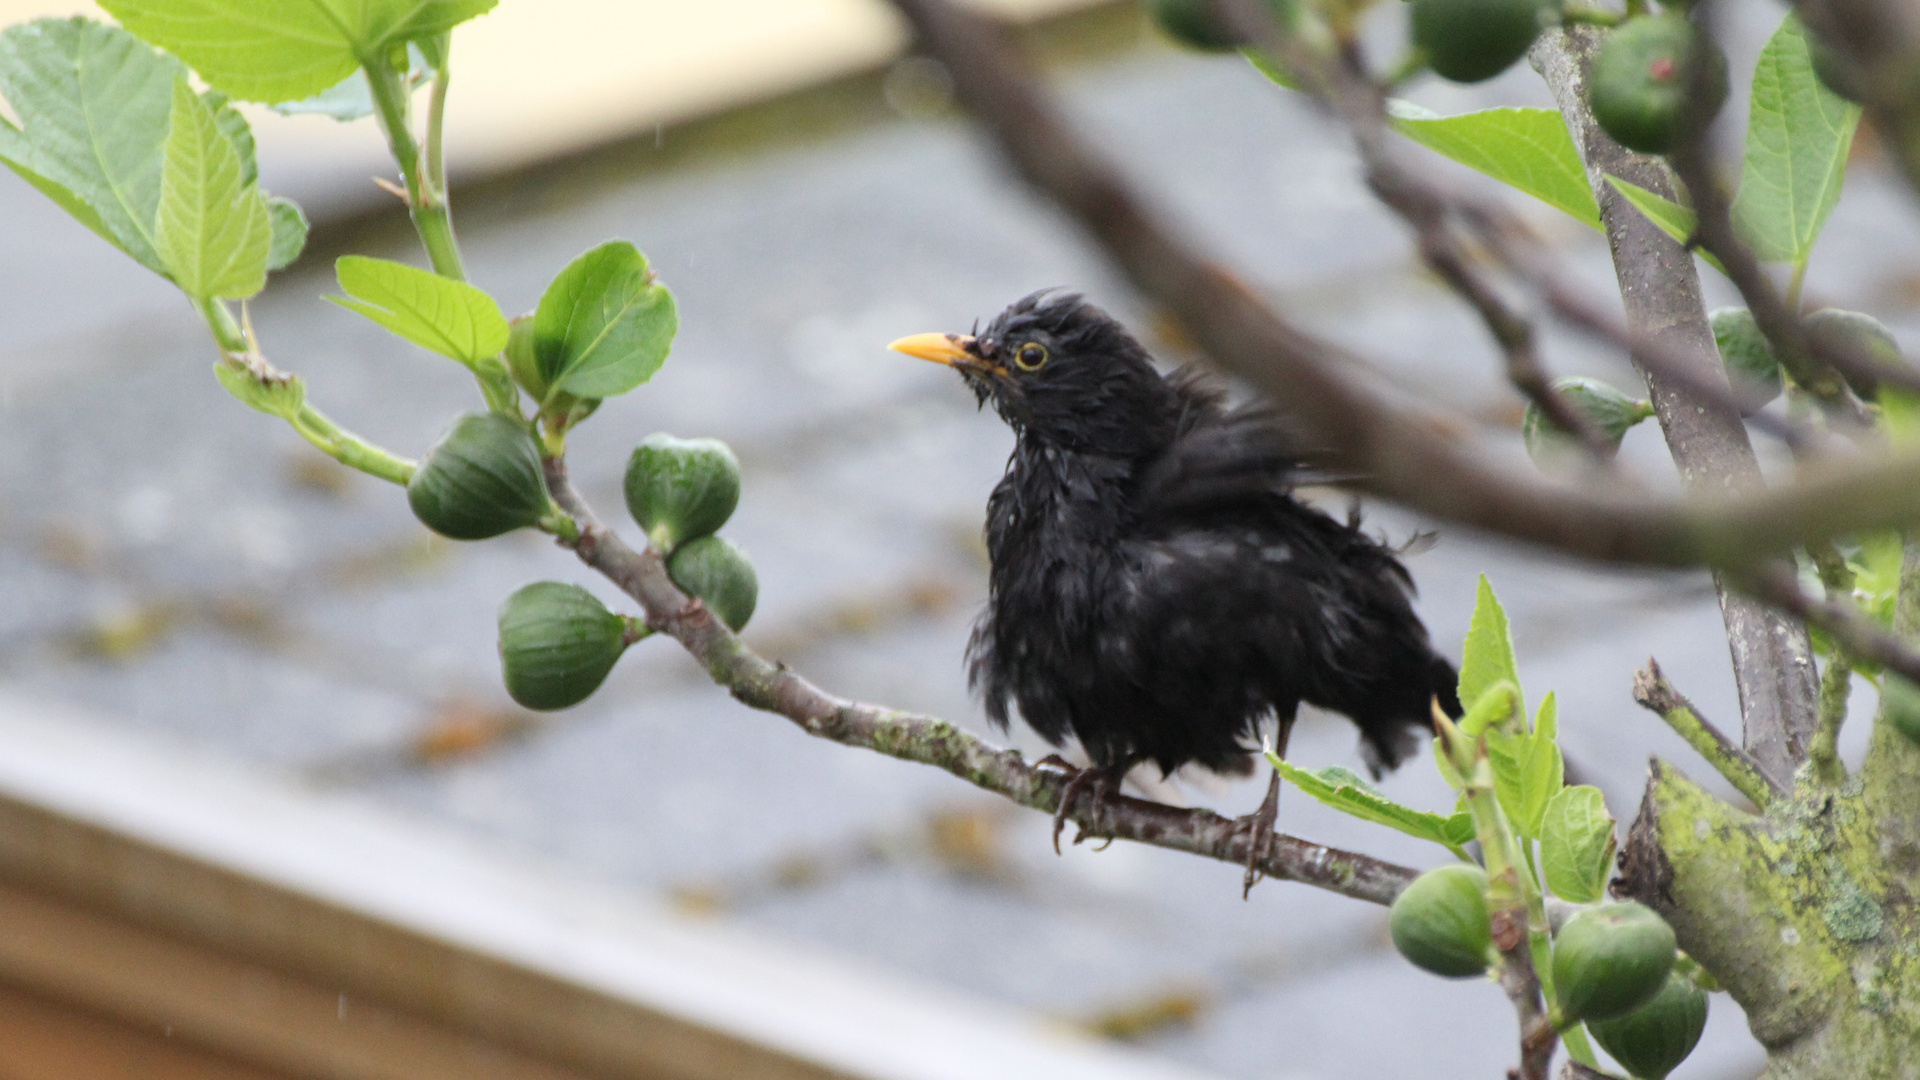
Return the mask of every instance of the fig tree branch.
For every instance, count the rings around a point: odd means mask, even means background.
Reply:
[[[1760,770],[1750,756],[1702,715],[1689,700],[1669,683],[1655,660],[1649,658],[1646,668],[1636,675],[1632,691],[1635,702],[1659,716],[1735,788],[1762,810],[1776,799],[1790,794],[1789,789]]]
[[[1673,358],[1667,368],[1687,374],[1686,383],[1670,379],[1635,357],[1646,381],[1668,448],[1691,495],[1764,491],[1763,478],[1739,409],[1689,390],[1691,383],[1729,384],[1707,318],[1694,258],[1622,197],[1605,178],[1615,177],[1671,198],[1672,179],[1660,159],[1628,150],[1602,130],[1588,110],[1586,80],[1603,31],[1587,25],[1542,32],[1529,55],[1546,80],[1587,171],[1611,251],[1628,327],[1636,338],[1665,342]],[[1805,756],[1817,720],[1817,690],[1810,643],[1805,628],[1730,586],[1722,572],[1715,576],[1742,711],[1743,744],[1764,772],[1785,783]],[[1722,566],[1762,561],[1764,557],[1723,561]]]
[[[676,589],[657,551],[631,548],[599,519],[571,483],[563,457],[547,460],[547,482],[555,501],[579,524],[577,539],[559,541],[639,603],[651,629],[671,635],[737,699],[751,707],[786,717],[808,734],[938,768],[1022,805],[1049,813],[1055,810],[1072,772],[1051,765],[1028,763],[1018,751],[997,747],[939,718],[839,698],[819,688],[786,666],[761,657],[746,646],[703,606]],[[1205,809],[1183,808],[1117,795],[1069,814],[1085,835],[1131,840],[1245,866],[1251,834],[1241,823]],[[1258,866],[1268,877],[1299,882],[1377,904],[1388,904],[1417,873],[1412,869],[1277,833],[1270,852]]]

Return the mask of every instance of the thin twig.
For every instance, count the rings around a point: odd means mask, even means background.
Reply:
[[[1538,243],[1515,219],[1497,206],[1478,201],[1460,201],[1459,212],[1499,256],[1536,289],[1553,312],[1571,326],[1630,354],[1648,371],[1722,407],[1738,411],[1757,428],[1797,450],[1820,450],[1828,441],[1826,434],[1814,426],[1766,412],[1737,392],[1726,380],[1697,377],[1680,351],[1665,339],[1634,334],[1613,311],[1595,301],[1589,292],[1574,285],[1558,267],[1540,251]]]
[[[1635,702],[1659,716],[1737,790],[1762,809],[1789,794],[1785,786],[1770,778],[1743,749],[1703,716],[1691,702],[1668,682],[1656,661],[1650,658],[1645,669],[1636,674],[1632,691]]]
[[[547,461],[547,481],[556,501],[579,525],[579,537],[569,545],[579,558],[640,603],[650,627],[675,637],[715,680],[745,705],[787,717],[808,734],[938,768],[1029,808],[1053,812],[1072,774],[1066,769],[1028,763],[1017,751],[997,747],[938,718],[843,699],[823,691],[784,665],[764,659],[749,649],[700,603],[676,589],[657,551],[632,549],[598,519],[570,481],[563,458]],[[1070,814],[1085,834],[1131,840],[1245,866],[1252,836],[1242,823],[1204,809],[1179,808],[1136,798],[1115,796]],[[1296,881],[1374,903],[1388,904],[1417,873],[1412,869],[1278,833],[1259,869],[1271,878]]]

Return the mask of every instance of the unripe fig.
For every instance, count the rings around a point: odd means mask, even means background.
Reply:
[[[1523,56],[1540,31],[1543,6],[1538,0],[1411,0],[1411,39],[1425,54],[1430,67],[1443,78],[1462,83],[1480,82],[1498,75]]]
[[[1824,308],[1806,315],[1802,325],[1812,348],[1841,351],[1888,366],[1897,366],[1903,363],[1900,347],[1889,330],[1878,319],[1864,313],[1833,308]],[[1860,373],[1843,373],[1857,394],[1868,401],[1877,397],[1878,380]]]
[[[1570,918],[1554,938],[1552,968],[1555,993],[1561,1014],[1571,1020],[1602,1020],[1626,1014],[1657,994],[1674,965],[1676,946],[1673,931],[1654,911],[1636,902],[1619,902],[1586,909]]]
[[[1401,892],[1390,907],[1389,926],[1393,943],[1402,956],[1421,969],[1446,977],[1455,978],[1482,976],[1488,968],[1491,945],[1490,917],[1485,898],[1489,878],[1481,868],[1463,863],[1441,867],[1421,874]]]
[[[627,646],[627,622],[582,587],[555,582],[539,582],[523,587],[504,600],[499,613],[499,649],[506,688],[515,701],[530,709],[551,710],[566,708],[586,699],[603,681]]]
[[[1914,743],[1920,744],[1920,688],[1901,676],[1889,672],[1883,679],[1880,691],[1880,703],[1881,716],[1897,730]]]
[[[1717,348],[1731,381],[1750,408],[1758,408],[1776,399],[1783,392],[1783,379],[1779,365],[1770,345],[1747,308],[1719,308],[1710,313],[1710,323]]]
[[[744,551],[729,541],[717,536],[706,536],[689,541],[678,548],[668,561],[669,576],[682,591],[701,599],[712,613],[731,629],[738,632],[746,624],[756,608],[758,589],[757,576]]]
[[[1670,13],[1634,18],[1611,32],[1593,59],[1589,81],[1589,104],[1596,120],[1606,132],[1624,147],[1647,154],[1664,154],[1671,149],[1687,110],[1691,63],[1706,64],[1703,87],[1707,96],[1698,113],[1701,124],[1716,114],[1727,98],[1729,86],[1725,55],[1681,14]]]
[[[1581,376],[1564,376],[1553,381],[1552,388],[1560,393],[1594,425],[1608,441],[1610,448],[1616,452],[1626,431],[1654,413],[1649,402],[1636,400],[1606,382]],[[1550,468],[1563,458],[1570,447],[1570,434],[1560,431],[1534,404],[1529,403],[1524,414],[1522,432],[1530,457],[1544,468]]]
[[[503,415],[469,413],[458,418],[420,464],[407,486],[409,503],[419,520],[441,535],[460,540],[482,540],[535,524],[549,511],[551,501],[545,484],[539,451],[524,423]]]
[[[1238,49],[1247,43],[1225,18],[1216,5],[1206,0],[1147,0],[1148,13],[1160,29],[1178,43],[1200,51],[1229,52]],[[1276,18],[1284,17],[1294,0],[1265,0],[1264,7]]]
[[[1852,76],[1850,68],[1837,52],[1809,31],[1806,38],[1812,68],[1817,80],[1832,93],[1846,100],[1857,103],[1862,101],[1863,95]]]
[[[740,470],[737,458],[726,444],[713,438],[679,439],[667,434],[653,434],[631,453],[623,485],[629,510],[656,548],[669,554],[680,544],[718,532],[736,508],[740,493]]]
[[[1662,1080],[1689,1055],[1701,1037],[1708,1014],[1708,995],[1679,971],[1673,971],[1653,998],[1622,1016],[1587,1023],[1587,1029],[1594,1039],[1638,1080]]]

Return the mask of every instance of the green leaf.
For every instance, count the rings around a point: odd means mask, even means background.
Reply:
[[[548,287],[536,311],[533,327],[535,357],[550,400],[554,391],[564,391],[583,398],[603,398],[625,393],[646,382],[663,364],[677,329],[677,314],[671,293],[654,282],[645,257],[628,241],[613,241],[592,249],[573,261]]]
[[[275,103],[311,97],[338,84],[366,62],[384,63],[392,45],[433,36],[492,9],[498,0],[278,0],[103,0],[102,6],[133,33],[183,59],[213,87],[242,100]]]
[[[243,183],[249,186],[257,184],[258,176],[255,141],[248,122],[229,102],[227,96],[217,91],[210,91],[202,97],[212,111],[218,127],[233,145],[241,160]]]
[[[1602,793],[1595,787],[1582,785],[1560,789],[1547,804],[1540,838],[1542,866],[1548,887],[1561,899],[1577,903],[1589,903],[1603,899],[1613,863],[1615,847],[1613,818],[1607,813]]]
[[[1479,577],[1476,605],[1464,645],[1458,689],[1460,701],[1470,707],[1499,682],[1512,683],[1516,699],[1514,708],[1524,720],[1525,709],[1507,618],[1486,577]]]
[[[408,341],[472,367],[484,358],[498,355],[508,344],[508,322],[493,299],[475,286],[398,262],[352,255],[336,260],[338,284],[349,296],[331,300],[363,315]]]
[[[303,251],[309,233],[309,223],[299,205],[290,199],[275,196],[266,199],[270,216],[272,238],[268,260],[268,271],[278,271],[292,264]]]
[[[1256,70],[1278,86],[1291,90],[1300,90],[1300,84],[1292,75],[1277,64],[1270,56],[1258,49],[1245,49],[1243,54]]]
[[[1411,809],[1386,798],[1356,774],[1338,766],[1328,766],[1312,771],[1303,770],[1269,752],[1268,759],[1290,783],[1318,801],[1356,817],[1392,828],[1412,836],[1440,844],[1459,854],[1474,834],[1470,816],[1466,814],[1443,815]]]
[[[1451,159],[1479,171],[1563,211],[1597,230],[1601,228],[1598,208],[1585,168],[1558,111],[1544,108],[1497,108],[1443,118],[1413,104],[1393,99],[1388,106],[1390,125],[1408,138]]]
[[[1697,226],[1697,216],[1694,211],[1635,184],[1607,174],[1606,181],[1633,206],[1677,242],[1684,244],[1690,241]]]
[[[1761,52],[1755,69],[1741,183],[1731,211],[1735,223],[1760,259],[1804,263],[1840,195],[1848,153],[1862,111],[1832,92],[1815,75],[1808,42],[1798,18],[1789,14]]]
[[[1692,209],[1669,200],[1649,190],[1608,174],[1605,178],[1611,187],[1671,238],[1683,245],[1690,244],[1697,225],[1697,216]],[[1716,257],[1707,252],[1696,249],[1694,253],[1724,274],[1724,268]]]
[[[1564,788],[1564,757],[1554,737],[1537,733],[1526,740],[1520,756],[1521,771],[1519,789],[1518,812],[1512,816],[1516,829],[1524,836],[1536,838],[1540,835],[1547,807],[1554,796]],[[1547,700],[1550,704],[1553,699],[1550,694]]]
[[[167,140],[155,245],[170,276],[183,291],[196,298],[247,298],[264,288],[273,230],[266,202],[257,187],[243,182],[243,162],[208,102],[194,93],[183,76],[175,85],[171,131]]]
[[[213,366],[216,377],[232,396],[253,409],[291,421],[298,416],[304,404],[304,383],[296,376],[276,373],[265,377],[241,364],[222,360]]]
[[[155,245],[154,232],[175,83],[186,71],[177,60],[158,53],[125,31],[79,18],[39,20],[9,28],[0,37],[0,88],[23,125],[0,130],[0,159],[104,237],[153,271],[167,273]]]

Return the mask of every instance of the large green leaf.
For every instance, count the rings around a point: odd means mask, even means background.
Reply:
[[[136,35],[181,57],[214,87],[243,100],[276,103],[311,97],[340,83],[366,62],[383,63],[392,45],[445,32],[461,22],[491,10],[498,0],[102,0],[102,6]]]
[[[398,262],[353,255],[340,257],[336,263],[337,280],[349,297],[332,300],[363,315],[416,345],[472,366],[487,357],[497,356],[508,344],[509,324],[493,299],[475,286]]]
[[[1558,110],[1538,108],[1497,108],[1443,118],[1410,103],[1396,100],[1389,103],[1390,122],[1397,131],[1420,144],[1535,197],[1596,229],[1601,228],[1598,208],[1583,164]]]
[[[654,282],[645,258],[631,242],[613,241],[592,249],[573,261],[549,286],[536,311],[533,326],[535,358],[550,397],[559,390],[583,398],[604,398],[628,392],[648,380],[663,364],[677,329],[677,316],[672,294]]]
[[[1583,785],[1563,788],[1548,803],[1541,832],[1542,869],[1548,886],[1559,898],[1579,904],[1603,899],[1613,863],[1615,847],[1613,818],[1607,812],[1602,793],[1595,787]]]
[[[1464,845],[1475,837],[1469,814],[1442,815],[1413,809],[1389,800],[1351,771],[1337,766],[1329,766],[1310,771],[1301,769],[1269,752],[1269,761],[1289,782],[1318,801],[1356,817],[1393,828],[1406,834],[1437,843],[1464,855]]]
[[[1486,577],[1479,577],[1476,605],[1464,645],[1458,688],[1460,702],[1470,710],[1486,692],[1503,682],[1511,683],[1516,693],[1516,709],[1524,723],[1524,699],[1518,699],[1519,678],[1507,618]]]
[[[1734,221],[1760,259],[1802,263],[1808,257],[1819,232],[1840,196],[1847,156],[1862,110],[1827,89],[1814,73],[1808,42],[1799,20],[1790,13],[1761,52],[1755,71],[1740,187],[1732,208]]]
[[[20,131],[0,124],[0,159],[87,224],[151,270],[167,273],[153,237],[176,82],[186,72],[183,66],[120,29],[78,19],[44,19],[11,27],[0,35],[0,88],[22,123]]]
[[[155,245],[169,275],[183,291],[196,298],[247,298],[264,287],[274,230],[266,201],[257,186],[245,182],[243,161],[208,101],[195,94],[183,76],[175,85],[170,134],[167,139],[159,209],[155,230]]]

